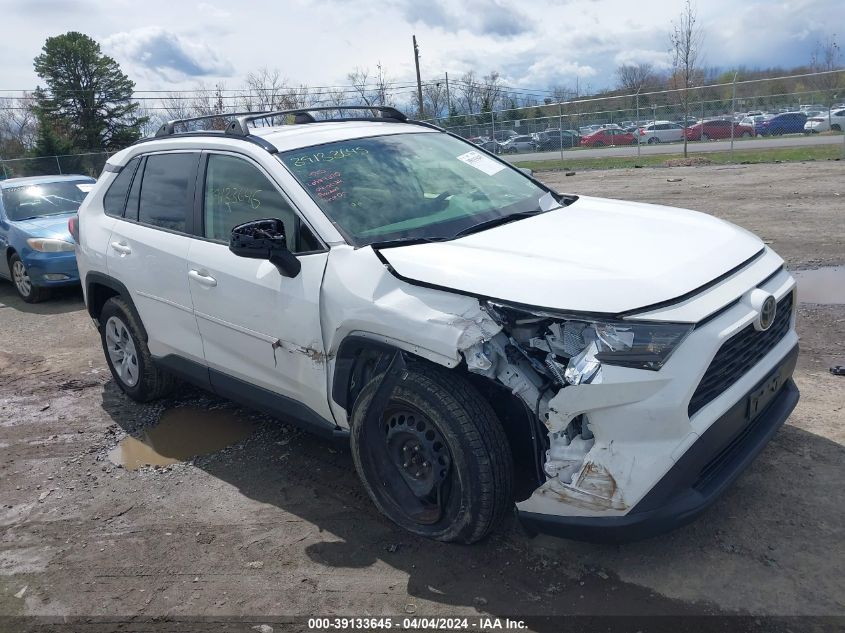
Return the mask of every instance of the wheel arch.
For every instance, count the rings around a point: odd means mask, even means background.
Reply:
[[[350,334],[340,344],[336,354],[330,395],[333,401],[346,410],[347,415],[351,417],[353,406],[358,395],[370,376],[386,372],[397,352],[410,361],[431,364],[459,375],[490,404],[501,424],[508,439],[514,467],[514,495],[516,500],[527,499],[541,482],[536,477],[534,452],[539,449],[544,455],[545,443],[540,447],[534,445],[534,430],[529,416],[533,415],[519,398],[498,382],[470,372],[464,362],[449,364],[428,358],[390,342],[359,334]],[[362,365],[372,361],[376,362],[371,375],[362,371]],[[540,442],[545,442],[544,438],[537,438]]]
[[[149,341],[147,332],[128,289],[122,282],[105,274],[97,272],[89,272],[85,279],[85,293],[87,308],[90,316],[99,324],[99,320],[103,307],[108,300],[117,296],[128,304],[141,329],[141,334],[145,342]]]

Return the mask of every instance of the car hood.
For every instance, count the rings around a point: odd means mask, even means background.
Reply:
[[[566,311],[619,313],[675,299],[706,285],[765,249],[763,242],[748,231],[703,213],[653,205],[587,197],[581,197],[571,205],[451,241],[383,248],[379,251],[397,274],[408,280],[515,303]]]
[[[68,229],[68,220],[74,213],[66,213],[68,214],[53,215],[12,222],[16,229],[30,237],[51,238],[69,241],[73,241]]]

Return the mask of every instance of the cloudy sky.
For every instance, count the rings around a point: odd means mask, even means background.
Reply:
[[[347,83],[345,74],[357,67],[373,69],[380,61],[391,80],[413,81],[412,33],[419,39],[423,80],[449,73],[451,79],[472,68],[481,75],[498,69],[508,85],[528,89],[547,89],[550,85],[581,86],[595,89],[614,85],[613,69],[621,63],[647,61],[658,67],[668,65],[668,31],[682,9],[682,0],[361,0],[0,0],[3,34],[0,40],[0,90],[30,89],[38,83],[31,66],[46,37],[72,30],[82,31],[99,41],[106,52],[116,58],[140,90],[192,88],[199,81],[238,89],[245,73],[262,67],[277,68],[290,83],[329,86]],[[704,62],[709,66],[791,66],[806,63],[816,41],[843,23],[842,0],[791,0],[769,1],[698,0],[698,15],[705,34]]]

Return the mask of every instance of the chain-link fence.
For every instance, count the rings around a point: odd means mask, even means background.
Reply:
[[[653,91],[643,90],[633,94],[608,94],[596,97],[553,102],[548,99],[541,105],[428,119],[433,123],[497,153],[529,154],[607,147],[630,147],[630,154],[639,156],[644,145],[675,144],[679,153],[686,139],[691,151],[722,148],[689,142],[716,141],[740,141],[796,135],[788,146],[825,145],[843,141],[842,153],[845,157],[845,138],[819,138],[841,136],[845,125],[845,70],[750,81],[734,81],[690,88]],[[760,143],[753,143],[754,148],[766,147]],[[770,143],[771,148],[785,143]],[[666,154],[669,149],[655,150]]]
[[[77,154],[0,160],[0,179],[29,176],[80,174],[95,177],[99,176],[110,154],[105,152],[93,152]]]

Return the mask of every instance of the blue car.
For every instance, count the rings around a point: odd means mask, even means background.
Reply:
[[[95,179],[80,175],[15,178],[0,181],[0,277],[11,280],[19,296],[28,303],[35,303],[48,297],[51,287],[79,284],[79,275],[76,262],[74,241],[68,230],[68,222],[95,183]]]
[[[807,120],[807,115],[803,112],[789,112],[782,113],[762,122],[758,134],[767,135],[778,135],[794,133],[803,133],[805,124]]]

